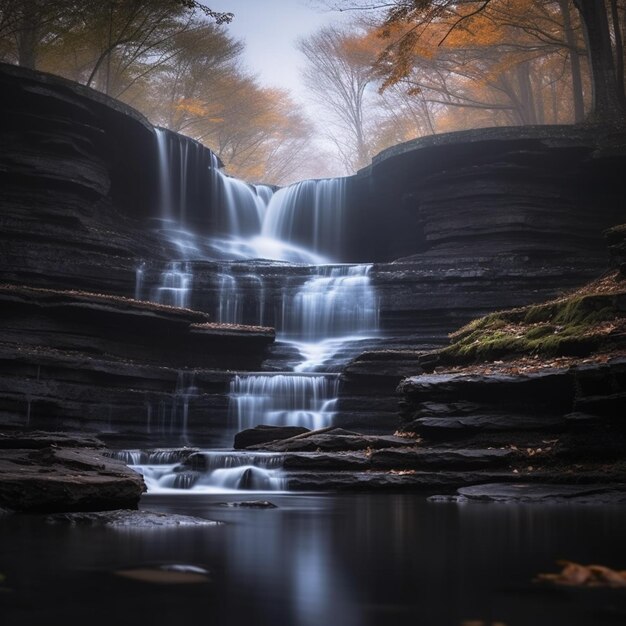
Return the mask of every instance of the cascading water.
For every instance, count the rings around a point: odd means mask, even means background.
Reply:
[[[309,180],[296,183],[280,190],[273,195],[267,208],[266,218],[263,222],[262,235],[275,240],[286,241],[299,244],[316,253],[332,256],[337,256],[340,251],[342,237],[346,189],[345,179],[333,179]]]
[[[235,490],[272,491],[285,489],[285,480],[281,474],[282,456],[278,454],[212,451],[205,451],[194,455],[180,463],[172,462],[165,464],[149,456],[139,457],[141,464],[132,465],[136,470],[141,472],[151,493],[168,492],[172,490],[185,490],[202,493],[211,492],[221,492]],[[132,455],[131,460],[138,458]]]
[[[270,425],[279,425],[302,426],[312,429],[319,429],[330,425],[334,412],[338,390],[338,380],[336,376],[279,374],[256,374],[234,377],[231,383],[230,392],[232,417],[236,422],[238,431],[263,424]]]
[[[197,178],[191,170],[203,161],[195,142],[174,147],[172,143],[186,140],[165,131],[157,131],[162,221],[169,225],[161,231],[180,256],[163,270],[159,286],[150,295],[156,301],[182,307],[188,306],[194,279],[190,261],[216,261],[213,313],[215,321],[234,324],[253,322],[262,326],[267,321],[276,326],[279,342],[292,345],[301,356],[289,372],[236,374],[230,384],[229,415],[233,429],[241,430],[259,425],[297,425],[316,430],[333,424],[340,380],[337,373],[315,373],[339,362],[336,355],[345,352],[348,346],[376,334],[378,326],[378,301],[370,279],[371,265],[329,265],[329,258],[339,257],[344,230],[346,195],[346,179],[307,180],[277,191],[265,185],[252,185],[222,174],[218,160],[212,153],[206,168],[213,216],[202,220],[187,206],[191,198],[199,195],[190,187]],[[203,468],[181,464],[152,463],[128,450],[129,458],[144,475],[151,491],[166,489],[214,490],[219,489],[281,489],[280,455],[261,455],[242,452],[205,451]],[[242,272],[235,261],[256,258],[308,264],[309,274],[299,269],[280,294],[267,288],[263,278],[247,265]],[[187,415],[192,392],[183,392],[182,380],[172,407],[182,421],[183,440],[187,442]],[[137,272],[137,292],[141,292],[144,278],[142,267]],[[193,221],[193,231],[186,226]]]
[[[188,306],[190,297],[193,278],[193,272],[190,264],[181,262],[171,262],[161,275],[160,285],[156,289],[155,293],[152,299],[158,303],[184,308]]]

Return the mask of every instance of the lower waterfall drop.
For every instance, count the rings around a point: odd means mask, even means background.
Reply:
[[[138,451],[126,451],[127,456],[116,457],[140,462],[132,466],[143,475],[150,494],[184,490],[184,491],[204,493],[245,490],[250,491],[281,491],[285,489],[285,481],[281,472],[283,457],[279,454],[219,451],[209,450],[195,453],[181,463],[177,463],[171,454],[169,464],[167,454],[162,454],[162,459],[153,454],[147,455]]]
[[[338,375],[259,374],[234,376],[230,386],[230,403],[232,416],[239,431],[261,425],[286,426],[302,426],[313,430],[327,427],[331,425],[338,394]]]
[[[378,300],[370,279],[371,265],[318,266],[314,275],[307,279],[293,295],[286,292],[283,296],[277,323],[279,339],[294,346],[301,355],[300,361],[295,364],[292,373],[258,373],[234,376],[230,386],[230,411],[231,423],[236,423],[238,431],[262,425],[285,426],[300,426],[314,430],[331,426],[335,412],[339,389],[339,374],[316,374],[315,370],[322,367],[346,346],[377,334],[379,314]]]

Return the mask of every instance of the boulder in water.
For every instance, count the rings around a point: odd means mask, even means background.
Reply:
[[[0,506],[19,511],[48,512],[71,511],[96,511],[127,508],[136,508],[140,497],[145,488],[143,478],[121,462],[106,457],[97,450],[70,449],[50,447],[42,450],[4,450],[0,462]]]

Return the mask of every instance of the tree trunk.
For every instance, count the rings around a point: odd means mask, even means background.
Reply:
[[[522,120],[522,124],[527,124],[534,125],[538,123],[537,114],[533,89],[530,77],[530,63],[526,61],[516,65],[516,73]]]
[[[563,19],[564,31],[569,52],[569,56],[572,84],[572,92],[574,108],[574,123],[580,123],[584,121],[584,99],[582,83],[582,78],[580,58],[575,33],[572,27],[572,19],[569,6],[569,0],[559,0],[559,5]]]
[[[21,7],[20,16],[19,27],[16,33],[18,60],[18,65],[31,69],[36,69],[38,36],[37,27],[37,7],[35,2],[24,2]]]
[[[626,107],[624,103],[623,87],[617,83],[609,30],[607,13],[604,0],[573,0],[581,16],[586,39],[591,70],[593,90],[592,95],[592,107],[587,121],[594,122],[616,124],[622,126],[626,123]]]
[[[621,95],[624,102],[624,91],[625,87],[624,78],[624,52],[622,35],[617,0],[611,0],[610,3],[615,45],[615,53],[616,79],[618,83],[618,87],[621,87]]]

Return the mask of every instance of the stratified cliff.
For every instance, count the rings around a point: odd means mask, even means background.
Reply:
[[[488,129],[430,137],[398,146],[379,155],[370,166],[348,180],[342,262],[374,262],[370,275],[380,302],[380,335],[359,345],[370,350],[351,363],[344,372],[339,411],[341,424],[373,430],[393,430],[397,421],[395,389],[401,377],[410,374],[418,350],[444,345],[448,333],[475,317],[493,310],[542,301],[601,274],[608,265],[601,231],[623,221],[622,185],[626,139],[603,128],[536,127]],[[179,253],[154,227],[159,214],[157,146],[153,127],[139,113],[96,92],[52,76],[4,65],[0,67],[0,171],[2,228],[0,232],[0,281],[12,289],[26,287],[87,292],[73,296],[99,310],[101,305],[89,293],[148,298],[167,266]],[[217,416],[222,425],[227,418],[227,370],[284,369],[290,356],[282,345],[261,365],[266,352],[265,330],[246,335],[236,353],[215,338],[205,352],[198,336],[172,333],[168,351],[158,345],[173,325],[172,319],[159,330],[128,320],[147,319],[145,305],[129,302],[126,317],[94,315],[82,331],[89,339],[69,355],[44,332],[54,320],[52,308],[43,309],[31,301],[24,322],[0,344],[2,421],[17,424],[36,418],[38,426],[69,423],[122,428],[126,420],[129,431],[148,430],[156,412],[162,425],[176,403],[198,407]],[[242,323],[273,326],[281,299],[290,296],[311,271],[309,267],[261,261],[223,262],[202,260],[189,263],[195,279],[187,306],[216,319],[225,275],[236,276]],[[213,158],[199,147],[198,171],[189,173],[195,189],[189,223],[217,224],[206,164]],[[45,390],[37,373],[48,367]],[[269,315],[259,320],[260,297]],[[115,389],[118,400],[104,402],[110,389]],[[201,389],[193,398],[184,391],[192,386]],[[180,313],[186,324],[198,313]],[[622,248],[616,234],[615,255]],[[114,359],[109,359],[116,334]],[[55,338],[71,334],[68,327]]]

